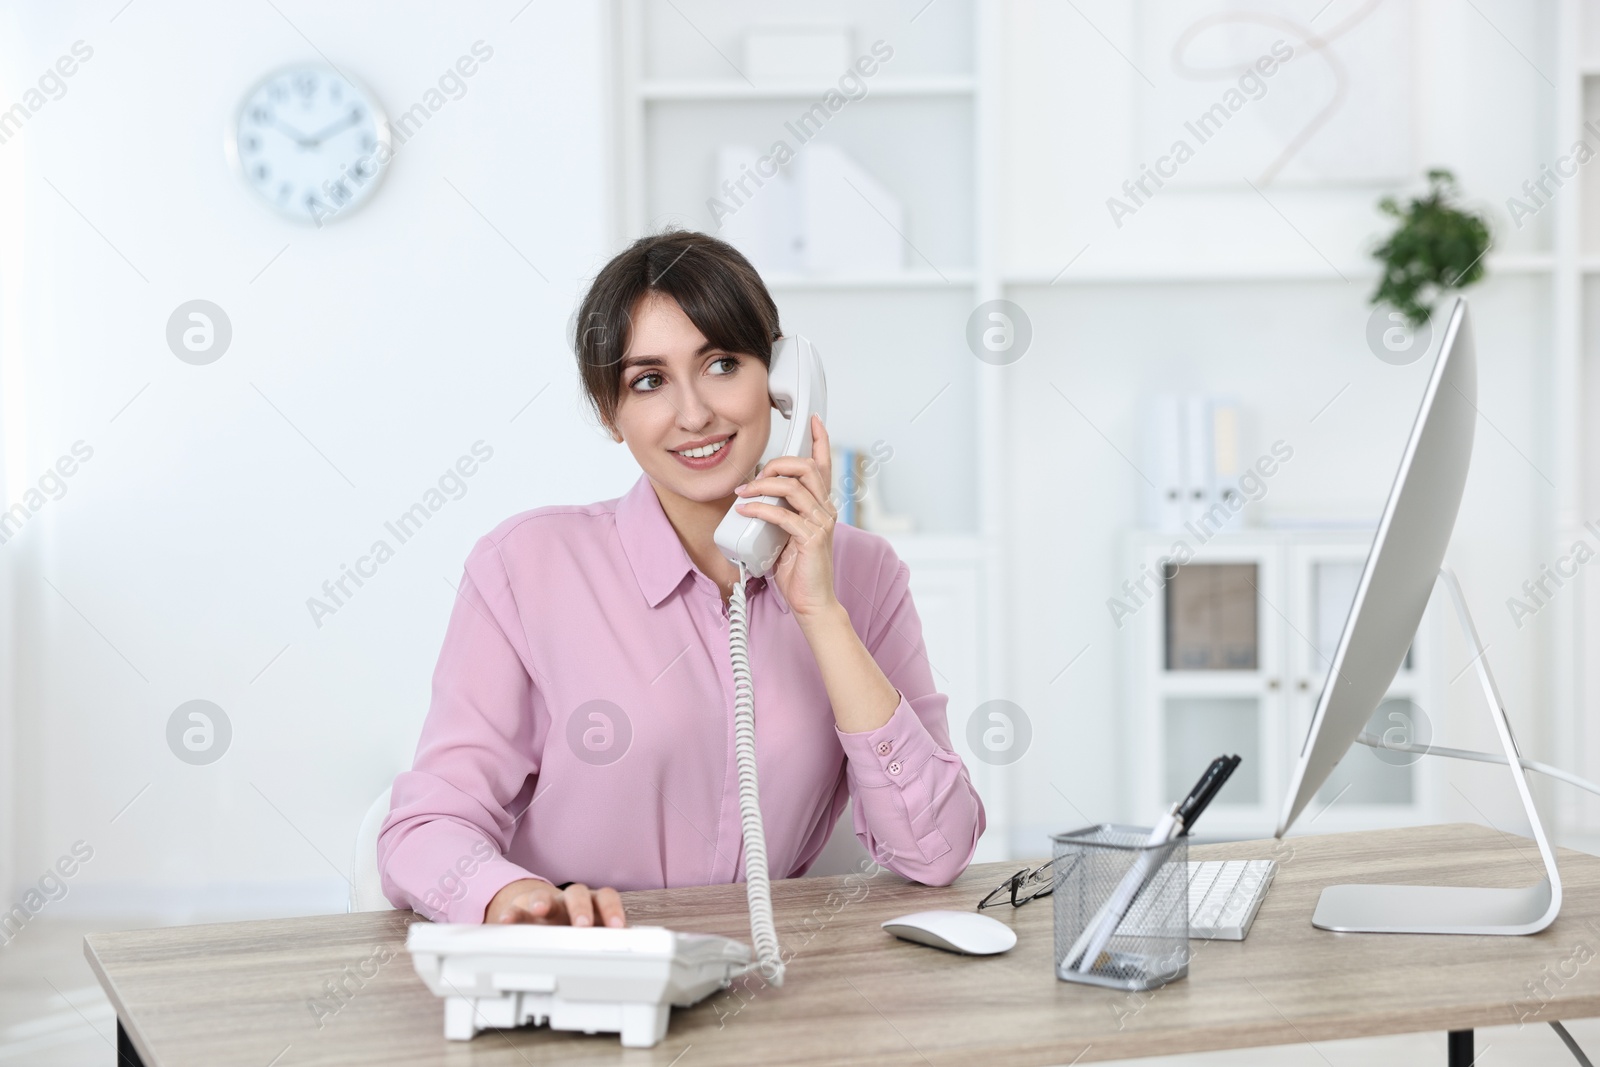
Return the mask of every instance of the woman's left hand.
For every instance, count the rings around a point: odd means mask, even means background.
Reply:
[[[734,505],[741,514],[775,523],[789,533],[789,539],[776,562],[772,577],[796,618],[803,625],[824,615],[838,603],[835,591],[832,558],[833,533],[838,513],[830,498],[831,460],[828,436],[820,416],[812,414],[812,458],[780,456],[767,463],[755,478],[735,490],[740,497],[775,496],[787,502],[788,507],[746,499]]]

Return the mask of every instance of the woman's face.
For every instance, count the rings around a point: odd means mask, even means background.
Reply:
[[[641,468],[655,484],[691,501],[710,502],[732,497],[735,486],[754,476],[772,429],[767,367],[754,355],[729,352],[712,346],[671,297],[650,291],[636,305],[632,318],[630,344],[623,358],[613,436],[626,442]]]

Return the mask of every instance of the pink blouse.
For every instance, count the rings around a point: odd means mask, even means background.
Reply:
[[[377,847],[383,892],[391,902],[439,922],[480,923],[492,895],[513,880],[531,877],[629,890],[737,882],[744,880],[727,615],[717,586],[694,566],[645,475],[624,497],[583,506],[548,506],[512,516],[479,541],[469,555],[436,668],[413,768],[397,776]],[[817,857],[850,798],[855,835],[883,866],[922,884],[946,885],[966,869],[985,826],[985,811],[960,758],[951,749],[944,694],[936,692],[909,586],[909,570],[881,537],[840,523],[834,533],[835,587],[857,633],[902,698],[888,723],[875,730],[848,734],[837,728],[816,659],[775,584],[752,578],[747,587],[758,773],[771,877],[799,877]]]

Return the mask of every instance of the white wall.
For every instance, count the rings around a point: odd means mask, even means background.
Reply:
[[[461,563],[474,540],[513,511],[624,492],[637,472],[629,457],[579,419],[576,378],[562,333],[577,291],[611,252],[603,60],[607,31],[599,4],[520,5],[348,4],[231,5],[187,3],[11,6],[0,26],[0,84],[11,101],[79,38],[95,53],[0,155],[28,226],[3,263],[27,265],[4,279],[7,353],[8,504],[79,438],[95,450],[67,488],[0,551],[16,588],[16,867],[9,885],[30,882],[80,837],[96,849],[62,907],[169,913],[339,909],[352,832],[370,799],[410,760]],[[322,230],[287,224],[260,207],[224,166],[221,131],[245,90],[273,67],[324,55],[367,85],[392,111],[411,106],[478,39],[495,54],[396,154],[372,203]],[[316,627],[305,603],[481,438],[494,458],[334,616]],[[166,318],[179,303],[199,296],[222,305],[234,325],[232,348],[210,367],[182,364],[164,344]],[[233,722],[232,749],[212,766],[186,766],[167,749],[164,725],[178,704],[198,697],[218,703]]]

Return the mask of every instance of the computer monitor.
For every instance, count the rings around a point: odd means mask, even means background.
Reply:
[[[1366,725],[1393,680],[1413,640],[1438,575],[1461,502],[1473,444],[1476,412],[1476,366],[1472,332],[1465,302],[1458,298],[1449,316],[1437,356],[1375,536],[1295,769],[1276,833],[1281,838],[1300,815]]]
[[[1398,885],[1335,885],[1324,888],[1311,922],[1317,928],[1346,932],[1526,935],[1545,929],[1560,912],[1562,889],[1554,852],[1542,827],[1503,704],[1459,583],[1443,561],[1461,502],[1471,454],[1477,411],[1476,365],[1472,329],[1465,302],[1457,298],[1444,330],[1442,341],[1300,755],[1277,830],[1280,838],[1301,814],[1364,728],[1392,681],[1412,641],[1437,579],[1450,592],[1471,660],[1544,865],[1544,878],[1518,888]]]

